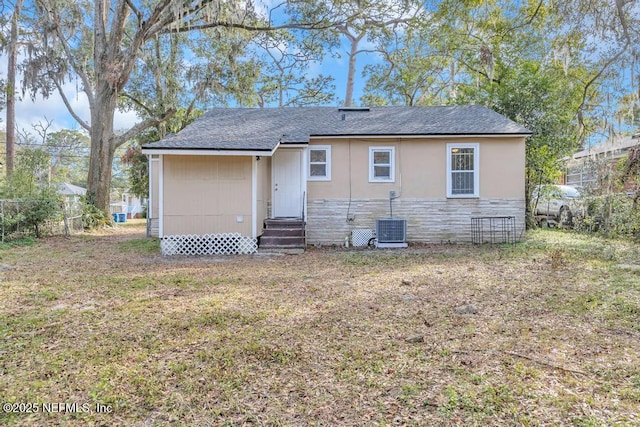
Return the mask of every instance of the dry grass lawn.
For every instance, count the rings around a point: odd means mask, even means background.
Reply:
[[[0,425],[238,425],[483,425],[574,425],[579,426],[640,425],[640,245],[592,238],[556,231],[532,231],[524,242],[511,246],[424,246],[395,251],[312,249],[301,255],[182,258],[164,258],[158,254],[158,242],[143,238],[144,226],[127,224],[116,229],[66,238],[49,238],[28,245],[0,247],[0,402],[14,404],[0,408]],[[97,413],[96,403],[111,408],[111,413]]]

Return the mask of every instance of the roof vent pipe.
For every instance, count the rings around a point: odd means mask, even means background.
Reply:
[[[346,115],[344,112],[341,116],[341,120],[344,121],[345,121]]]

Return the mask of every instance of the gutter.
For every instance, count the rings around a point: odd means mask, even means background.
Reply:
[[[359,138],[382,139],[395,139],[399,138],[416,139],[431,139],[444,138],[467,137],[501,137],[505,138],[512,137],[527,137],[532,135],[534,133],[485,134],[480,133],[478,134],[471,134],[452,133],[448,134],[372,134],[374,135],[366,134],[314,134],[310,135],[310,139],[319,138]]]
[[[231,156],[260,156],[271,157],[280,144],[272,149],[252,149],[248,150],[240,149],[216,149],[194,148],[146,148],[142,147],[142,153],[146,155],[178,155]]]

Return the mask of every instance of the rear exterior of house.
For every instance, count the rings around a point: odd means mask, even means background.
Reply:
[[[311,154],[318,146],[331,150],[331,180],[308,180],[307,227],[309,242],[329,244],[343,241],[353,228],[375,228],[376,219],[392,216],[407,219],[407,240],[415,242],[471,242],[470,218],[490,216],[514,216],[520,229],[524,226],[524,163],[525,147],[523,138],[403,138],[374,140],[354,138],[313,140],[307,148]],[[382,177],[374,176],[372,169],[378,152],[385,161],[390,158],[389,175],[387,169],[381,170]],[[456,171],[456,162],[464,167],[464,171]],[[395,192],[395,199],[390,200],[390,192]]]
[[[151,234],[162,238],[164,253],[251,253],[259,246],[278,246],[289,240],[298,246],[343,244],[361,231],[366,235],[376,229],[376,221],[382,218],[398,218],[406,220],[406,241],[423,243],[472,242],[471,218],[509,218],[513,221],[512,238],[517,239],[524,229],[525,203],[525,139],[531,132],[498,114],[481,106],[456,107],[386,107],[350,109],[323,107],[280,109],[215,109],[176,135],[142,147],[150,159],[150,204],[149,217]],[[287,221],[303,225],[302,240],[296,230],[286,230],[282,238],[273,237],[273,228],[287,228]]]
[[[148,221],[151,236],[172,239],[182,236],[240,235],[247,248],[244,252],[253,252],[257,247],[257,237],[261,234],[264,221],[268,216],[269,191],[271,170],[269,156],[261,161],[250,155],[198,155],[188,154],[151,155],[150,163],[150,191]],[[235,248],[227,248],[227,243],[223,242],[221,251],[231,253],[235,252]],[[217,253],[214,247],[210,253]]]

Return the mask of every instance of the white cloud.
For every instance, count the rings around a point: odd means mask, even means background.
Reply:
[[[18,129],[30,130],[35,123],[52,121],[51,130],[55,131],[62,129],[81,129],[80,125],[73,117],[65,105],[60,95],[56,92],[46,99],[39,95],[33,101],[28,95],[16,103],[16,124]],[[69,83],[64,86],[65,93],[74,112],[86,123],[90,124],[90,111],[88,99],[84,92],[76,92],[74,84]],[[129,129],[139,121],[137,114],[133,111],[122,112],[116,111],[114,119],[114,128],[116,131]]]
[[[30,131],[34,125],[40,122],[51,122],[51,130],[55,131],[66,128],[78,129],[79,125],[69,113],[60,96],[56,92],[46,99],[39,95],[33,100],[28,94],[16,103],[16,124],[18,129]],[[89,108],[85,95],[70,98],[70,102],[79,115],[85,119],[89,116]]]
[[[69,112],[58,92],[54,92],[46,99],[39,95],[32,100],[28,93],[23,96],[19,91],[19,98],[16,103],[16,125],[18,130],[32,131],[34,124],[52,122],[49,130],[54,132],[63,129],[82,129],[80,125]],[[90,112],[89,103],[85,93],[80,90],[75,81],[70,81],[63,84],[63,89],[73,110],[81,119],[90,124]],[[116,110],[114,121],[114,129],[118,131],[127,130],[141,120],[134,111],[121,112]],[[3,55],[0,59],[0,78],[6,78],[7,62],[7,57]],[[0,128],[6,129],[6,112],[3,108],[0,112],[2,120]],[[16,80],[21,81],[22,76],[18,75]]]
[[[114,128],[116,132],[129,129],[141,121],[141,120],[135,111],[130,110],[124,112],[116,111],[114,118]]]
[[[255,11],[260,18],[264,19],[268,19],[271,11],[275,8],[279,6],[283,6],[283,0],[260,0],[254,3],[254,8],[255,6]]]

